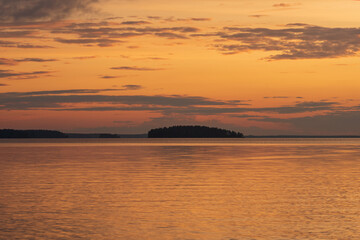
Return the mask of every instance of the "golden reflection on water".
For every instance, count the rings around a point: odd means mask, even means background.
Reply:
[[[243,140],[239,142],[228,140],[213,140],[206,142],[199,140],[124,140],[97,142],[99,140],[57,140],[49,142],[6,141],[0,143],[0,239],[210,239],[360,239],[360,140],[353,139],[343,140],[287,140],[282,141],[266,140]]]

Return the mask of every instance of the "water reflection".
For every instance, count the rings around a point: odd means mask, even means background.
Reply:
[[[206,143],[197,141],[147,142],[143,140],[133,140],[126,142],[107,141],[100,143],[93,140],[86,142],[76,142],[0,143],[0,212],[0,239],[202,239],[360,239],[358,228],[360,221],[359,199],[360,140],[337,141],[332,140],[301,140],[273,143],[262,140],[249,142],[223,142],[219,140]]]

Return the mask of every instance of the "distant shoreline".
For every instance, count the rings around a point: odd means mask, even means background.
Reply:
[[[69,139],[78,138],[89,138],[87,139],[96,138],[102,139],[109,138],[147,138],[147,134],[122,134],[100,133],[64,133],[59,131],[53,130],[24,130],[4,129],[0,129],[0,139],[40,139],[44,138],[53,139],[64,139],[71,138]]]
[[[0,139],[27,139],[50,138],[59,138],[63,139],[68,138],[72,139],[77,138],[89,139],[94,138],[104,139],[105,138],[148,138],[148,133],[138,134],[124,134],[102,133],[63,133],[58,131],[50,130],[24,130],[4,129],[0,129]],[[245,135],[244,138],[274,138],[272,139],[281,138],[360,138],[360,135]],[[195,137],[187,137],[190,138],[197,138]],[[215,140],[218,137],[214,137]],[[8,133],[11,132],[11,135]]]

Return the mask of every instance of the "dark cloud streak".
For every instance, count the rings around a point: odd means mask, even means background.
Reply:
[[[18,48],[27,49],[33,49],[40,48],[38,49],[47,48],[52,48],[54,47],[43,45],[36,45],[27,43],[23,43],[10,41],[6,41],[0,40],[0,47]]]
[[[296,59],[313,59],[332,58],[354,56],[360,51],[360,28],[330,28],[296,23],[288,25],[286,28],[277,29],[263,28],[246,28],[228,27],[223,29],[226,31],[216,34],[223,39],[234,43],[228,44],[217,44],[215,47],[225,54],[233,54],[242,52],[258,50],[265,51],[278,51],[279,53],[268,57],[269,60]]]
[[[145,67],[129,66],[121,66],[119,67],[113,67],[110,69],[117,70],[122,70],[139,71],[153,71],[162,70],[164,69],[158,68],[151,68]]]
[[[31,79],[46,75],[52,73],[48,71],[42,71],[24,72],[16,72],[9,70],[0,70],[0,78],[15,79]]]
[[[83,12],[90,11],[92,4],[98,2],[98,0],[0,0],[0,22],[18,22],[37,21],[58,20],[67,17],[73,13],[78,12]]]

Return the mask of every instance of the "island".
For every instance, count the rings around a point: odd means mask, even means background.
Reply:
[[[244,136],[242,133],[213,127],[201,126],[173,126],[171,127],[167,127],[152,129],[148,132],[148,138],[243,138]]]
[[[52,130],[23,130],[5,129],[1,129],[0,132],[0,138],[68,138],[68,135],[65,134],[61,132]]]
[[[25,130],[5,129],[0,129],[0,138],[118,138],[122,137],[118,134],[102,133],[64,133],[59,131],[53,130]]]

